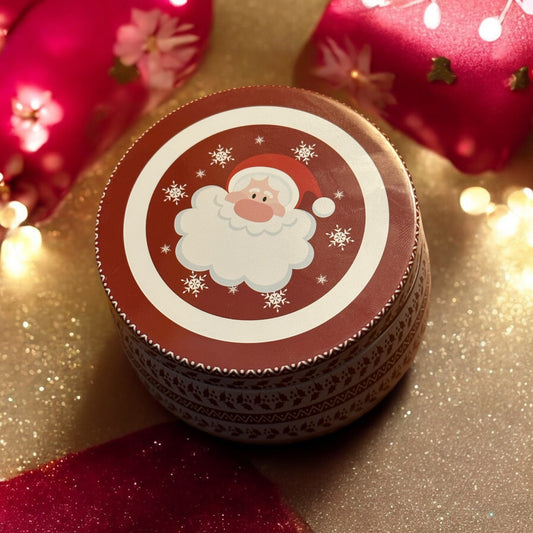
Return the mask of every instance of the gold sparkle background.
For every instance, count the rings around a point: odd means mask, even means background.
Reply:
[[[459,173],[448,162],[383,126],[405,159],[417,187],[432,263],[433,286],[429,326],[413,367],[391,395],[370,414],[349,427],[329,437],[289,447],[257,448],[234,446],[280,486],[286,498],[318,533],[409,531],[520,532],[533,531],[533,364],[531,355],[533,312],[533,281],[527,284],[522,271],[533,268],[533,249],[519,239],[498,239],[482,217],[467,216],[459,207],[459,194],[467,185],[485,185],[497,199],[508,185],[533,184],[533,138],[529,140],[504,171],[472,177]],[[327,0],[216,1],[211,48],[198,73],[165,104],[137,124],[83,175],[53,220],[42,226],[44,248],[20,278],[0,273],[0,478],[7,478],[52,459],[171,418],[143,389],[121,352],[95,264],[93,238],[97,205],[108,176],[132,140],[154,121],[178,105],[218,90],[244,85],[292,83],[292,69],[297,56],[320,17]]]

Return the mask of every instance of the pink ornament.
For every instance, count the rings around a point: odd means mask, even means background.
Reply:
[[[0,54],[0,70],[2,77],[0,89],[0,171],[10,188],[12,199],[31,198],[29,221],[35,222],[50,215],[85,166],[112,143],[143,112],[157,105],[195,71],[206,47],[211,25],[212,0],[197,0],[177,6],[167,0],[140,0],[125,2],[42,0],[37,2],[15,2],[10,10],[7,36]]]
[[[391,0],[386,2],[366,0],[362,1],[331,0],[295,68],[296,83],[337,96],[370,115],[378,115],[426,146],[446,157],[462,171],[474,173],[501,168],[530,133],[533,120],[533,87],[530,81],[533,64],[533,4],[530,0],[471,2],[457,0],[419,1]]]

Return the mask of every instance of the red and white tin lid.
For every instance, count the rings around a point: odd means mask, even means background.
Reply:
[[[165,117],[140,137],[122,159],[109,182],[100,206],[97,230],[97,254],[101,276],[108,295],[123,320],[154,349],[198,370],[217,373],[259,374],[297,368],[346,347],[389,320],[387,316],[412,270],[418,244],[419,215],[412,184],[402,161],[385,137],[371,124],[349,108],[329,98],[299,89],[276,87],[255,87],[226,91],[192,102]]]

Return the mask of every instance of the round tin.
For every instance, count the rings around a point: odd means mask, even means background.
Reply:
[[[188,423],[210,433],[233,440],[261,442],[288,442],[322,435],[348,424],[372,408],[390,391],[408,369],[420,342],[426,321],[430,282],[428,254],[413,186],[403,162],[385,137],[371,124],[348,107],[322,95],[298,89],[278,87],[250,87],[218,93],[188,104],[163,118],[138,139],[118,164],[104,192],[98,215],[96,244],[98,265],[127,356],[150,392],[167,408]]]

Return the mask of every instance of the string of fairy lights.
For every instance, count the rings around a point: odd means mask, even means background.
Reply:
[[[518,4],[526,14],[533,15],[533,0],[507,0],[503,6],[500,14],[487,17],[480,22],[478,30],[479,35],[484,41],[493,42],[499,39],[502,33],[504,20],[513,3]],[[378,7],[397,6],[402,8],[406,8],[423,3],[427,3],[423,18],[425,26],[429,29],[437,29],[440,25],[442,17],[441,9],[437,0],[362,0],[362,4],[369,9]]]

